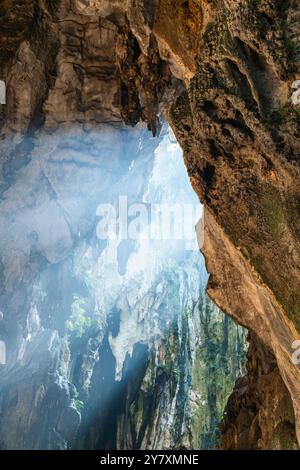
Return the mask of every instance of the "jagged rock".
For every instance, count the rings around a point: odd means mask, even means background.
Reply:
[[[208,25],[202,37],[202,58],[188,92],[179,98],[171,111],[171,118],[185,153],[185,159],[192,184],[206,207],[204,251],[211,276],[208,288],[209,294],[225,312],[230,313],[236,320],[256,333],[262,343],[273,351],[282,377],[292,397],[296,418],[296,428],[299,433],[299,366],[292,363],[292,343],[299,335],[299,252],[298,248],[299,228],[299,214],[296,202],[299,198],[299,121],[291,106],[289,89],[297,75],[299,62],[296,56],[291,57],[291,52],[286,43],[290,25],[287,21],[297,4],[281,9],[279,3],[262,1],[254,5],[250,2],[222,2],[218,17]]]
[[[285,385],[280,375],[274,356],[262,346],[253,333],[250,337],[250,345],[248,353],[247,375],[239,379],[225,409],[224,419],[221,425],[222,436],[220,449],[243,450],[273,449],[277,450],[284,449],[297,450],[299,447],[295,435],[295,420],[293,406]]]
[[[61,233],[50,248],[48,234],[40,227],[23,226],[16,243],[4,235],[5,247],[1,252],[0,275],[4,288],[1,294],[1,308],[5,334],[13,339],[10,360],[13,364],[27,334],[26,324],[34,280],[41,265],[63,262],[77,244],[81,233],[90,230],[86,220],[82,228],[72,217],[72,201],[64,198],[70,188],[65,182],[73,173],[72,165],[77,166],[76,145],[73,140],[71,156],[61,164],[61,172],[55,172],[56,161],[63,160],[64,151],[53,146],[53,153],[46,153],[42,141],[58,132],[74,129],[82,136],[93,132],[93,126],[102,126],[111,133],[123,126],[145,121],[154,134],[160,133],[159,112],[165,110],[184,152],[185,161],[192,184],[206,208],[206,222],[204,251],[211,276],[208,293],[222,309],[256,334],[259,342],[273,354],[268,360],[271,365],[274,355],[278,368],[275,372],[279,395],[289,394],[293,404],[298,441],[300,436],[299,367],[292,363],[292,342],[299,337],[300,278],[299,223],[299,203],[300,199],[298,90],[291,92],[291,87],[299,78],[299,2],[232,0],[205,1],[159,0],[150,5],[147,1],[48,0],[36,2],[15,0],[1,3],[0,79],[7,82],[7,105],[0,105],[1,151],[1,206],[5,213],[17,217],[41,198],[61,226]],[[278,447],[278,435],[271,432],[271,427],[285,428],[286,419],[275,423],[272,419],[273,404],[268,402],[261,404],[270,437],[263,439],[261,446]],[[39,192],[34,185],[42,172],[45,190]],[[28,183],[26,191],[18,191],[18,183],[23,176]],[[97,163],[89,159],[83,163],[91,168],[90,179]],[[292,435],[293,421],[288,419],[288,436]],[[254,437],[245,441],[255,442],[257,427],[253,424]],[[98,138],[91,138],[90,145],[99,146]],[[58,318],[54,315],[46,321],[56,324]],[[104,171],[111,171],[110,163],[106,159]],[[110,151],[103,142],[103,154]],[[288,390],[284,391],[278,372]],[[253,380],[253,387],[259,387],[258,381]]]

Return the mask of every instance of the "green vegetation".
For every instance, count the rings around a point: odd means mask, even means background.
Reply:
[[[295,108],[293,109],[295,118],[298,124],[299,122],[300,124],[300,108]]]
[[[163,392],[169,403],[176,399],[176,410],[173,420],[171,441],[181,446],[185,442],[188,447],[208,449],[218,446],[219,432],[219,425],[229,396],[233,390],[236,379],[245,373],[246,351],[246,331],[238,326],[227,316],[223,315],[215,305],[206,297],[201,299],[191,308],[184,308],[180,314],[181,322],[175,321],[167,337],[160,345],[160,361],[157,365],[155,349],[150,352],[148,367],[138,394],[130,407],[130,414],[136,433],[142,432],[145,442],[151,439],[153,431],[152,427]],[[192,325],[200,320],[200,337],[195,344],[187,339],[192,337]],[[186,435],[182,435],[182,426],[185,422]],[[196,349],[192,352],[191,347]]]
[[[294,427],[288,422],[281,422],[276,428],[273,433],[271,440],[271,448],[275,450],[299,450],[299,446],[296,439]]]
[[[285,45],[289,60],[296,62],[297,61],[300,59],[300,47],[299,43],[288,38],[286,38],[285,41]]]
[[[283,206],[282,200],[278,191],[274,188],[270,187],[267,191],[264,192],[262,199],[262,203],[264,210],[267,223],[270,229],[271,233],[275,240],[279,240],[285,225],[286,225],[285,214],[285,210]]]
[[[205,30],[202,36],[203,42],[206,43],[207,43],[209,39],[212,34],[215,34],[215,23],[212,21],[210,21],[207,25]]]
[[[78,337],[82,337],[86,330],[91,327],[92,323],[91,317],[87,315],[86,311],[86,307],[85,300],[75,295],[73,300],[72,307],[72,313],[69,319],[66,323],[66,326],[69,334],[74,333]]]
[[[283,108],[277,108],[276,110],[272,111],[268,117],[269,124],[278,125],[282,124],[285,120],[286,116],[285,109]]]
[[[208,299],[199,302],[195,308],[199,311],[201,326],[201,345],[197,352],[192,375],[192,388],[197,399],[192,415],[192,425],[193,447],[206,449],[217,447],[219,436],[219,426],[228,398],[232,391],[237,378],[245,373],[246,353],[246,344],[245,331],[234,323],[228,316],[220,314],[219,309]]]
[[[76,408],[79,413],[83,413],[82,412],[84,408],[84,402],[78,399],[75,399],[75,404]]]

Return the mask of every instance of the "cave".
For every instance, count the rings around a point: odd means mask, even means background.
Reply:
[[[37,0],[0,0],[0,450],[237,450],[293,450],[299,448],[300,422],[299,338],[300,276],[300,226],[299,109],[300,103],[299,2],[232,0]]]
[[[202,226],[203,209],[190,184],[180,147],[170,127],[164,122],[159,136],[154,137],[145,126],[115,130],[95,125],[82,132],[75,126],[43,138],[43,152],[34,158],[27,158],[13,179],[10,169],[12,190],[6,199],[11,213],[2,212],[7,235],[2,243],[10,243],[12,274],[17,275],[15,262],[19,259],[21,281],[14,284],[12,294],[2,300],[3,319],[14,312],[18,326],[4,322],[1,337],[6,346],[6,363],[3,367],[1,384],[3,407],[0,429],[2,449],[95,449],[100,450],[177,449],[206,449],[219,445],[219,422],[236,379],[245,373],[246,351],[246,333],[215,306],[205,293],[208,275],[199,248],[195,226]],[[21,193],[23,209],[18,206]],[[14,425],[20,414],[22,421]]]

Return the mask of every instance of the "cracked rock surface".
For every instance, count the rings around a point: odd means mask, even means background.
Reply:
[[[81,221],[73,220],[72,195],[67,183],[77,165],[81,163],[86,173],[85,182],[101,176],[103,192],[109,183],[108,173],[116,168],[110,159],[104,160],[103,155],[115,155],[122,146],[122,128],[144,121],[155,136],[161,128],[159,114],[164,111],[184,152],[184,158],[191,182],[206,210],[204,253],[210,275],[208,293],[221,309],[250,330],[255,345],[249,352],[248,379],[237,385],[222,425],[222,448],[290,448],[300,441],[300,368],[292,362],[292,344],[300,335],[300,230],[299,107],[297,91],[292,85],[300,79],[299,1],[249,0],[152,0],[105,1],[101,0],[51,0],[27,1],[9,0],[0,3],[0,78],[7,82],[7,104],[0,107],[0,172],[1,215],[10,218],[10,225],[2,229],[0,270],[3,330],[12,337],[12,345],[21,345],[29,308],[32,282],[41,263],[57,264],[64,261],[82,234],[89,230],[89,217],[86,213]],[[34,208],[37,200],[59,228],[53,238],[51,227],[40,223]],[[93,150],[92,156],[77,155],[75,134],[82,136]],[[69,420],[77,421],[69,392],[69,403],[61,402]],[[278,398],[280,412],[274,417],[274,401],[268,398],[273,394]],[[93,134],[94,126],[104,131],[100,141]],[[56,137],[60,132],[66,136],[62,149]],[[21,180],[28,185],[26,192],[18,188]],[[255,405],[255,412],[250,412],[244,401]],[[93,193],[89,195],[92,210],[96,199]],[[106,138],[114,135],[115,149]],[[14,346],[9,354],[13,357],[18,349]],[[84,194],[89,193],[88,186],[81,189]],[[34,186],[39,177],[42,187]],[[257,363],[263,364],[263,374]]]

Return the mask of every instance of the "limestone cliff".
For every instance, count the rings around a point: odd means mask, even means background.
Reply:
[[[285,434],[294,444],[294,427],[300,442],[300,370],[292,361],[292,342],[299,338],[300,277],[299,218],[300,185],[299,172],[299,59],[299,2],[272,0],[130,0],[126,1],[82,0],[1,1],[0,79],[7,81],[7,105],[1,107],[1,194],[6,213],[10,213],[9,192],[22,199],[17,188],[19,174],[27,171],[32,194],[18,206],[21,212],[31,205],[36,197],[32,175],[41,174],[50,196],[56,193],[55,182],[60,176],[55,169],[55,161],[64,159],[55,142],[45,151],[45,141],[57,132],[88,134],[95,126],[113,134],[124,125],[135,125],[143,119],[155,136],[160,132],[159,113],[165,112],[184,151],[184,157],[190,179],[206,210],[204,252],[210,277],[208,293],[218,306],[255,335],[255,343],[249,355],[249,378],[245,380],[243,394],[234,392],[234,411],[223,422],[223,447],[285,447]],[[25,323],[24,304],[29,308],[28,279],[33,278],[40,262],[56,263],[64,260],[68,251],[75,246],[82,232],[89,229],[88,223],[82,228],[73,220],[71,206],[63,207],[68,216],[53,251],[47,249],[48,241],[38,236],[38,257],[34,251],[38,229],[34,228],[29,239],[18,238],[17,250],[9,238],[5,240],[5,253],[1,261],[3,329],[15,335],[13,325]],[[242,438],[238,418],[244,406],[243,397],[261,389],[261,374],[255,360],[263,364],[264,374],[275,377],[265,380],[266,397],[255,402],[255,413],[247,418],[244,430],[251,428]],[[268,398],[275,383],[282,411],[276,421],[272,417],[274,406]],[[58,221],[61,213],[56,204],[46,200]],[[105,140],[98,144],[90,138],[90,145],[106,150],[109,144]],[[76,151],[68,162],[76,165]]]
[[[185,154],[185,160],[193,186],[206,206],[206,235],[204,248],[210,277],[208,293],[222,309],[256,334],[259,339],[275,356],[279,370],[292,398],[296,419],[296,429],[299,434],[299,367],[292,363],[292,344],[299,336],[299,209],[297,201],[299,197],[299,109],[292,103],[293,85],[299,70],[299,34],[297,27],[299,12],[297,2],[248,2],[228,1],[219,3],[219,15],[207,25],[202,35],[202,50],[196,73],[187,92],[180,97],[170,113]]]

